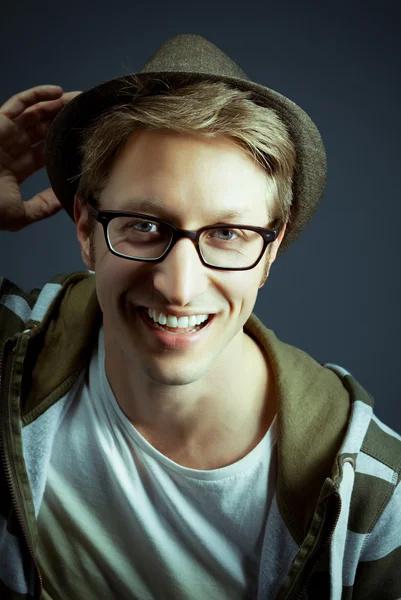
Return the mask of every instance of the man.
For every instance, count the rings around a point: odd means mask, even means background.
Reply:
[[[25,293],[6,279],[0,286],[0,398],[2,410],[2,465],[0,589],[4,598],[333,598],[399,598],[401,546],[401,436],[376,419],[370,394],[341,366],[320,365],[302,351],[280,342],[251,311],[275,259],[296,239],[316,209],[324,188],[326,155],[318,132],[308,116],[287,98],[253,82],[222,52],[199,36],[184,36],[167,41],[140,73],[108,82],[84,93],[63,94],[61,88],[44,85],[11,98],[0,110],[0,130],[4,133],[0,195],[1,228],[13,231],[65,208],[74,222],[86,272],[59,276],[41,289]],[[18,184],[45,162],[52,187],[25,204],[21,200]]]

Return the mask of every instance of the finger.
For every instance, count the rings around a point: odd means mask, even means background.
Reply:
[[[82,93],[82,90],[78,91],[65,92],[62,97],[62,101],[66,103],[67,103],[71,100],[77,96]]]
[[[0,144],[1,160],[5,160],[8,161],[18,157],[22,152],[26,152],[29,148],[32,142],[28,133],[4,115],[0,114]]]
[[[17,158],[13,159],[7,163],[3,160],[9,170],[14,173],[19,184],[23,183],[27,178],[45,166],[45,140],[35,146],[30,148],[26,151],[21,153]]]
[[[22,155],[30,152],[31,145],[29,137],[24,131],[22,134],[15,135],[8,138],[2,139],[0,135],[0,165],[5,168],[12,169],[11,165],[12,165],[14,161],[18,161],[19,157]]]
[[[7,153],[11,158],[16,159],[23,153],[29,152],[32,146],[45,140],[51,125],[51,121],[44,121],[33,127],[27,130],[22,130],[18,132],[18,135],[11,136],[3,141],[2,146],[2,150]]]
[[[3,150],[7,152],[10,157],[16,159],[23,153],[29,152],[33,146],[45,140],[51,124],[50,120],[45,122],[42,122],[38,125],[26,131],[21,131],[15,139],[3,144]]]
[[[0,129],[1,157],[2,163],[9,168],[11,160],[17,160],[23,154],[30,152],[32,146],[45,140],[52,122],[51,120],[39,122],[37,125],[26,130],[22,128],[0,114]],[[2,117],[8,121],[8,127],[2,128],[1,123]]]
[[[6,116],[0,113],[0,144],[1,148],[5,148],[13,145],[16,139],[21,137],[21,134],[27,138],[26,133],[22,130],[11,120]]]
[[[32,199],[25,202],[25,211],[27,224],[33,223],[50,217],[60,211],[63,207],[58,200],[53,191],[52,188],[48,188],[35,195]]]
[[[42,121],[52,120],[59,111],[71,100],[82,92],[78,91],[64,93],[63,96],[56,100],[46,102],[42,102],[28,108],[20,115],[14,119],[14,122],[21,126],[22,128],[27,129],[35,126]]]
[[[63,94],[63,90],[60,86],[50,85],[43,85],[34,87],[19,93],[13,96],[4,103],[0,108],[0,114],[4,114],[11,119],[14,119],[24,112],[29,107],[39,102],[58,98]]]
[[[15,136],[11,139],[3,141],[2,148],[7,151],[12,157],[17,158],[23,152],[29,151],[30,147],[46,139],[46,137],[51,125],[51,121],[44,121],[33,127],[26,130],[22,130],[18,132],[18,136]]]
[[[29,108],[18,118],[11,120],[4,115],[0,113],[0,142],[2,150],[8,154],[8,160],[4,163],[8,166],[9,160],[18,158],[20,154],[29,151],[29,147],[45,139],[49,130],[52,121],[59,110],[68,102],[73,98],[81,93],[80,91],[75,91],[64,94],[59,100],[42,103],[36,105],[43,108],[36,112],[34,107]]]
[[[49,130],[51,125],[51,121],[43,121],[36,126],[27,130],[26,133],[28,136],[31,145],[37,144],[45,139]]]

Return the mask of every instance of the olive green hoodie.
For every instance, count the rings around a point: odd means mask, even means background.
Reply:
[[[329,598],[333,600],[342,598],[394,600],[401,598],[401,436],[381,422],[373,413],[373,399],[345,369],[331,364],[321,365],[304,352],[280,341],[253,313],[244,328],[264,349],[272,366],[277,393],[277,503],[279,511],[275,524],[280,540],[280,550],[270,543],[269,556],[262,554],[258,600],[270,598]],[[0,408],[1,412],[0,479],[0,598],[16,600],[41,597],[42,580],[35,554],[37,539],[37,517],[43,495],[48,461],[46,439],[54,437],[59,423],[50,409],[67,394],[83,370],[87,368],[102,321],[102,314],[97,300],[94,276],[86,271],[56,277],[42,288],[26,293],[8,280],[0,278]]]

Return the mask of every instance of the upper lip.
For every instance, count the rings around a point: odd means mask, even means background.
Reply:
[[[163,313],[167,315],[169,315],[174,316],[178,318],[183,317],[189,317],[195,315],[201,315],[205,314],[207,315],[211,315],[216,314],[210,312],[204,311],[184,312],[180,312],[176,310],[170,309],[165,308],[161,310],[157,308],[141,306],[140,309],[144,309],[147,310],[150,308],[151,310],[155,310],[158,314]]]

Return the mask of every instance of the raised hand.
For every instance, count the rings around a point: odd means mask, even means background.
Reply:
[[[65,93],[61,87],[53,85],[42,85],[21,92],[8,99],[0,108],[0,230],[18,231],[30,224],[50,217],[60,211],[62,207],[51,188],[43,190],[27,201],[22,200],[20,189],[20,184],[37,171],[44,167],[44,159],[45,139],[51,123],[63,106],[81,92],[77,91]]]

